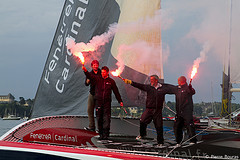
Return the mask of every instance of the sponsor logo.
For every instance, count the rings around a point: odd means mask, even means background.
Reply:
[[[47,63],[45,69],[43,78],[44,80],[48,85],[55,86],[56,91],[59,93],[63,93],[64,91],[65,84],[69,77],[71,62],[70,58],[73,54],[67,50],[66,47],[65,43],[66,41],[66,37],[70,37],[75,40],[74,36],[75,37],[77,37],[79,31],[78,31],[85,16],[85,12],[87,11],[87,5],[89,0],[67,0],[66,3],[65,7],[63,10],[56,34],[50,51]],[[54,73],[54,72],[58,72],[59,73]],[[50,78],[53,77],[55,78]],[[53,83],[54,85],[51,84]]]
[[[46,129],[41,129],[30,133],[27,135],[23,137],[23,141],[28,142],[41,142],[52,143],[61,144],[80,145],[90,145],[94,146],[94,145],[90,139],[98,134],[94,132],[91,132],[79,129],[61,128],[44,128]]]

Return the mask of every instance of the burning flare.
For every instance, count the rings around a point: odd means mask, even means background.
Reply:
[[[112,71],[110,72],[113,76],[118,77],[124,81],[124,77],[123,79],[120,75],[121,73],[119,69],[114,70],[116,71]]]
[[[197,67],[194,65],[192,69],[191,75],[191,79],[193,79],[194,75],[195,76],[197,72]]]
[[[114,71],[111,71],[111,74],[114,76],[119,76],[120,75],[118,70]]]
[[[77,52],[73,54],[78,57],[79,57],[82,64],[84,65],[85,61],[85,59],[82,53],[83,52]]]
[[[200,53],[200,57],[199,57],[195,60],[194,61],[194,62],[191,74],[191,77],[190,84],[192,80],[196,74],[200,64],[201,63],[205,61],[206,61],[206,53],[210,50],[210,46],[208,42],[206,42],[203,46],[203,48],[201,52]]]

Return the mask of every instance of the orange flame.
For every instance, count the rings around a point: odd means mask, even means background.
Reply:
[[[84,65],[85,61],[85,59],[82,53],[83,52],[77,52],[75,55],[79,57],[82,64]]]
[[[110,72],[113,76],[118,77],[124,81],[125,79],[120,76],[120,74],[121,74],[119,69],[116,69],[116,71],[112,71]]]
[[[197,67],[195,66],[193,66],[191,74],[191,78],[192,80],[195,75],[196,75],[197,71]]]
[[[120,74],[118,70],[114,71],[113,71],[110,73],[114,76],[119,76]]]

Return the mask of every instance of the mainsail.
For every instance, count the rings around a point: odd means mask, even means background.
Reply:
[[[238,11],[239,5],[240,5],[239,1],[233,1],[231,0],[230,3],[229,25],[229,33],[228,46],[228,50],[224,58],[224,69],[223,74],[222,95],[222,105],[221,116],[223,117],[227,117],[230,115],[231,111],[231,102],[232,92],[240,92],[240,88],[235,88],[234,89],[233,84],[239,84],[240,82],[240,74],[239,70],[240,66],[239,59],[240,61],[240,55],[239,53],[240,47],[238,44],[240,40],[240,34],[238,17],[236,16]]]
[[[231,18],[231,23],[230,27],[231,27],[231,38],[229,46],[230,48],[230,82],[233,84],[240,84],[240,70],[239,72],[240,66],[240,62],[239,64],[240,56],[240,44],[239,46],[240,38],[240,32],[238,14],[239,10],[240,2],[235,0],[235,1],[232,2],[232,8],[231,13],[232,11]]]
[[[69,37],[77,43],[82,42],[87,43],[95,36],[106,32],[110,24],[117,22],[120,24],[136,21],[141,17],[143,19],[138,23],[139,27],[149,17],[153,17],[156,11],[160,9],[160,0],[139,0],[137,3],[133,0],[66,0],[62,12],[56,32],[50,49],[36,95],[31,117],[32,118],[51,115],[87,115],[87,106],[88,88],[84,86],[85,75],[82,73],[81,64],[78,60],[66,47],[66,38]],[[126,53],[122,57],[125,67],[122,76],[131,79],[144,83],[146,81],[149,74],[158,74],[163,80],[163,73],[161,59],[161,48],[160,27],[149,31],[143,31],[139,30],[137,33],[125,34],[117,33],[114,40],[104,46],[101,50],[101,57],[97,57],[100,62],[100,66],[107,65],[112,70],[116,68],[116,62],[118,62],[118,49],[123,43],[126,47]],[[142,99],[138,90],[124,84],[119,79],[115,79],[123,99],[125,106],[138,106],[142,104],[137,101]],[[140,42],[158,50],[149,55],[143,55],[144,52],[138,54],[132,51],[131,46],[136,42]],[[145,57],[145,60],[150,58],[155,60],[153,64],[150,60],[150,64],[145,61],[140,61],[140,57]],[[115,105],[114,99],[112,104]]]

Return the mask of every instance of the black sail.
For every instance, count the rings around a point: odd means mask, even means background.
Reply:
[[[140,0],[136,5],[136,1],[122,0],[66,0],[61,15],[59,22],[45,65],[35,98],[35,100],[31,115],[31,118],[53,115],[87,115],[87,100],[89,92],[89,88],[84,85],[85,76],[81,68],[83,66],[79,61],[66,47],[66,38],[70,37],[75,40],[76,43],[82,42],[87,43],[96,35],[100,35],[107,31],[109,26],[115,22],[122,24],[131,21],[137,21],[140,17],[154,16],[155,11],[160,9],[160,0]],[[159,63],[157,64],[152,63],[148,65],[143,62],[138,64],[143,68],[136,68],[136,61],[141,55],[134,55],[135,59],[130,60],[130,62],[124,62],[125,66],[122,76],[136,81],[141,83],[145,83],[149,74],[158,74],[162,79],[163,77],[161,58],[161,42],[160,28],[149,31],[143,31],[133,34],[126,34],[123,36],[117,33],[113,40],[101,47],[101,57],[96,57],[100,62],[100,66],[107,65],[112,70],[117,68],[116,64],[118,60],[117,56],[118,52],[117,50],[123,41],[127,46],[138,40],[142,40],[149,44],[155,45],[159,56],[149,55],[148,57],[159,59]],[[135,89],[129,85],[124,84],[119,78],[113,77],[118,86],[124,102],[124,106],[139,106],[144,105],[142,94],[139,90]],[[118,105],[114,96],[112,105]],[[86,66],[90,71],[90,68],[89,61]],[[128,60],[126,54],[123,59]],[[154,68],[153,72],[150,68]]]

